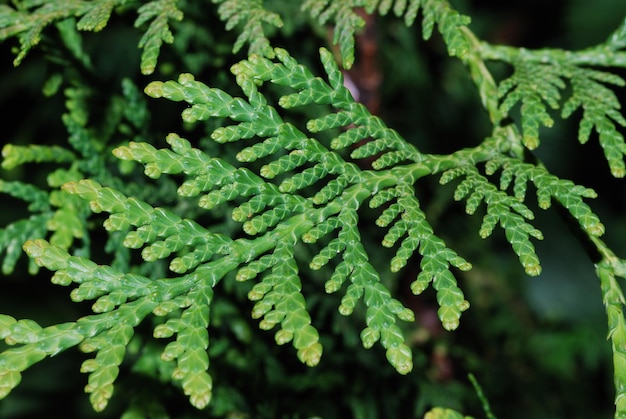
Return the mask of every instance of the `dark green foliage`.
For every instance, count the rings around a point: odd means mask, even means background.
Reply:
[[[8,418],[20,416],[21,389],[59,356],[86,375],[84,388],[93,411],[124,417],[389,417],[464,418],[459,412],[504,417],[568,416],[608,410],[610,402],[572,384],[573,365],[588,373],[609,370],[608,353],[612,352],[616,417],[626,417],[626,337],[621,280],[626,278],[619,221],[602,202],[605,186],[625,175],[622,100],[626,59],[626,19],[598,45],[579,50],[522,48],[489,42],[481,9],[442,0],[305,0],[301,1],[217,0],[200,6],[185,0],[128,1],[124,0],[17,1],[0,5],[0,41],[15,46],[13,78],[44,93],[47,104],[35,125],[54,119],[59,125],[35,130],[19,109],[6,123],[15,138],[3,144],[0,189],[7,204],[0,231],[3,281],[29,281],[15,298],[0,298],[0,396]],[[542,240],[555,251],[565,242],[548,217],[559,214],[587,250],[588,262],[567,249],[557,257],[562,265],[583,266],[600,282],[555,321],[531,293],[525,274],[546,285],[558,280],[546,272]],[[408,63],[408,70],[388,74],[387,86],[400,85],[406,91],[391,98],[378,94],[379,68],[371,62],[374,49],[357,49],[374,27],[381,32],[374,41],[381,52],[401,50],[407,57],[392,57],[392,66]],[[599,146],[581,160],[596,165],[595,154],[608,163],[610,178],[599,183],[575,173],[567,180],[567,155],[596,137]],[[610,345],[597,336],[597,323],[573,318],[603,305]],[[560,391],[569,393],[558,407],[535,401],[561,397]],[[47,276],[54,287],[49,297],[38,291]],[[37,301],[58,302],[63,310],[38,308]],[[19,91],[9,99],[19,107],[27,94]],[[373,113],[372,98],[383,101],[381,116]],[[507,393],[527,393],[510,406]],[[439,126],[422,124],[438,112]],[[554,286],[567,296],[571,285]],[[560,165],[552,165],[551,143]],[[387,121],[404,119],[396,130]],[[462,106],[469,112],[455,122]]]

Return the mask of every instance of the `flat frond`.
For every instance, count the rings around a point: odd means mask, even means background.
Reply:
[[[73,0],[69,1],[53,1],[41,3],[35,3],[29,8],[21,8],[15,9],[5,4],[0,6],[0,41],[13,37],[18,37],[20,44],[20,50],[14,61],[14,65],[18,66],[30,49],[38,44],[41,38],[41,32],[50,24],[72,17],[80,18],[76,24],[79,30],[99,31],[105,27],[108,22],[111,12],[114,8],[127,2],[127,0],[98,0],[90,1]]]
[[[415,295],[420,294],[432,283],[437,292],[437,299],[440,306],[438,314],[443,326],[448,330],[454,330],[458,327],[461,314],[469,305],[450,270],[452,266],[462,270],[471,270],[471,265],[452,250],[445,245],[444,241],[435,235],[422,210],[411,185],[400,185],[396,187],[382,190],[370,200],[370,206],[377,206],[387,201],[387,197],[382,201],[376,199],[378,195],[392,192],[396,202],[388,207],[375,222],[383,227],[392,224],[383,240],[383,246],[391,247],[400,242],[399,246],[390,263],[391,270],[395,272],[403,268],[416,251],[423,257],[420,263],[421,271],[411,285],[411,290]]]
[[[265,33],[264,24],[277,28],[283,27],[281,16],[264,8],[262,0],[211,0],[215,3],[219,4],[218,12],[221,20],[225,21],[227,30],[231,30],[237,26],[242,26],[239,36],[233,46],[233,52],[237,53],[246,43],[250,44],[248,51],[248,55],[257,54],[273,58],[274,51]]]
[[[134,328],[155,308],[160,298],[168,295],[162,291],[170,287],[166,282],[159,283],[138,275],[121,273],[110,267],[99,265],[86,258],[70,255],[66,251],[43,240],[37,239],[25,243],[24,249],[38,265],[56,271],[51,281],[60,285],[80,284],[71,294],[74,301],[99,299],[108,294],[117,302],[105,312],[82,317],[75,322],[60,324],[43,328],[31,321],[4,322],[0,333],[10,345],[20,345],[0,353],[0,375],[15,377],[28,366],[77,345],[84,352],[97,352],[96,358],[86,361],[80,370],[90,374],[87,388],[94,409],[100,411],[104,409],[113,393],[113,384]],[[11,391],[8,385],[4,390]],[[97,302],[93,304],[103,306]]]
[[[172,44],[174,38],[169,27],[169,20],[180,21],[183,17],[183,13],[177,6],[178,0],[156,0],[143,4],[138,10],[138,16],[135,22],[135,27],[140,27],[149,21],[151,21],[146,31],[139,41],[139,48],[143,48],[140,67],[143,74],[148,75],[153,73],[156,65],[161,46],[163,42]]]
[[[373,209],[393,200],[392,210],[384,210],[377,224],[387,228],[398,216],[400,220],[391,226],[384,245],[400,242],[397,255],[391,262],[392,271],[400,270],[415,251],[423,256],[422,270],[413,291],[421,293],[432,281],[441,304],[440,317],[445,327],[451,330],[457,327],[460,314],[468,305],[451,272],[451,267],[469,269],[470,265],[446,246],[433,232],[420,209],[411,184],[432,170],[420,163],[425,157],[361,105],[355,102],[343,83],[342,75],[329,51],[321,49],[321,55],[328,82],[314,75],[282,50],[276,49],[276,61],[255,54],[232,68],[246,99],[234,97],[224,91],[208,87],[187,74],[180,75],[178,81],[152,82],[145,90],[151,96],[186,102],[190,105],[182,114],[184,120],[191,122],[213,118],[226,118],[233,122],[215,129],[211,137],[218,142],[244,142],[236,158],[244,167],[238,167],[218,157],[210,157],[174,133],[166,138],[172,149],[157,149],[145,143],[131,143],[114,151],[117,157],[142,163],[148,176],[156,178],[163,173],[187,175],[178,194],[199,197],[198,205],[206,209],[213,209],[229,201],[235,203],[232,216],[253,239],[223,243],[222,252],[210,263],[238,264],[238,281],[261,277],[247,296],[255,302],[252,317],[261,319],[260,327],[268,330],[280,325],[275,337],[280,344],[292,341],[300,359],[307,364],[317,364],[321,352],[316,331],[312,326],[300,288],[300,275],[293,250],[298,243],[320,243],[320,247],[308,266],[314,270],[337,263],[325,285],[327,292],[345,291],[338,311],[349,316],[361,301],[366,305],[366,326],[361,335],[363,346],[368,347],[379,341],[387,351],[387,358],[400,373],[408,373],[412,364],[410,353],[395,319],[412,320],[414,316],[380,283],[380,276],[361,243],[358,223],[360,209],[369,198]],[[310,105],[331,106],[337,111],[308,121],[303,129],[283,120],[260,92],[266,82],[295,91],[285,93],[277,102],[283,109],[291,109]],[[174,234],[151,222],[130,235],[133,247],[146,245],[145,238],[155,241],[157,236]],[[364,170],[343,158],[347,151],[354,160],[376,157],[372,170]],[[329,140],[318,140],[309,136],[327,131],[332,134],[338,127],[344,130]],[[379,162],[387,156],[401,156],[402,166],[395,160],[387,165]],[[179,249],[172,243],[159,247],[159,251]],[[105,211],[122,211],[118,204],[111,203]],[[250,164],[261,158],[270,160],[260,167]],[[145,228],[150,230],[143,240],[135,236]],[[194,248],[199,242],[199,238],[186,244]]]
[[[519,258],[520,262],[528,275],[535,276],[539,275],[541,271],[541,266],[530,237],[541,240],[543,237],[542,233],[526,221],[534,219],[534,215],[528,207],[517,199],[500,190],[479,173],[475,166],[466,166],[452,172],[447,172],[442,175],[441,183],[446,183],[457,177],[463,176],[464,178],[457,186],[454,196],[455,201],[466,198],[466,210],[467,214],[473,214],[483,201],[487,207],[479,233],[481,237],[485,238],[491,235],[494,229],[498,224],[503,228],[506,238]]]
[[[339,46],[340,54],[344,68],[350,69],[354,62],[354,54],[355,48],[354,39],[356,31],[365,26],[365,20],[355,9],[362,6],[362,1],[358,0],[337,1],[327,0],[306,0],[302,6],[302,10],[310,13],[321,25],[333,20],[333,43]]]
[[[554,200],[567,209],[573,218],[577,220],[582,229],[591,236],[599,237],[603,234],[605,229],[599,218],[582,199],[585,198],[595,198],[597,195],[594,190],[575,184],[569,180],[559,178],[551,174],[543,167],[525,163],[513,158],[501,157],[487,162],[487,174],[493,174],[500,168],[502,169],[500,186],[500,190],[506,190],[511,182],[514,182],[513,192],[516,199],[522,202],[526,199],[526,184],[531,181],[537,189],[537,201],[540,208],[548,209]]]
[[[469,41],[461,28],[470,24],[470,17],[461,14],[449,5],[448,1],[442,0],[352,0],[347,1],[337,0],[307,0],[303,3],[302,10],[310,13],[312,17],[322,24],[333,21],[333,44],[338,45],[342,63],[344,68],[350,69],[354,63],[355,35],[359,29],[365,26],[365,21],[360,10],[362,7],[366,13],[370,14],[376,11],[381,15],[386,15],[392,10],[397,17],[403,17],[405,23],[408,27],[413,24],[421,7],[424,16],[422,24],[422,35],[425,40],[430,39],[435,23],[443,37],[450,55],[465,59],[470,49]]]
[[[129,0],[94,0],[90,1],[72,0],[70,1],[52,1],[41,3],[35,3],[30,7],[15,9],[7,5],[0,6],[0,40],[17,37],[20,43],[20,50],[14,61],[14,65],[19,65],[30,49],[40,42],[42,31],[50,24],[57,23],[62,39],[79,60],[88,63],[88,58],[82,51],[80,45],[80,38],[71,32],[77,29],[83,31],[101,31],[107,24],[114,9],[127,4]],[[144,4],[139,7],[135,27],[139,27],[151,20],[147,30],[139,41],[139,47],[143,49],[141,60],[141,70],[143,74],[151,74],[154,70],[162,42],[173,43],[173,36],[169,28],[169,20],[181,20],[183,16],[182,12],[176,7],[177,0],[156,0]]]
[[[469,304],[457,279],[473,266],[438,234],[435,220],[452,200],[463,201],[466,215],[480,214],[479,236],[486,240],[498,227],[529,276],[538,276],[542,270],[533,242],[544,238],[535,226],[529,190],[542,210],[556,204],[576,221],[586,243],[596,251],[594,262],[608,319],[615,371],[617,416],[626,416],[626,300],[616,277],[626,278],[626,260],[618,259],[600,240],[605,228],[585,200],[596,197],[595,191],[551,175],[539,160],[529,164],[543,127],[551,127],[557,109],[563,119],[579,113],[578,142],[584,143],[597,134],[613,176],[626,177],[624,130],[626,123],[615,88],[626,86],[624,78],[601,67],[626,67],[626,20],[603,44],[579,51],[494,46],[477,38],[468,27],[470,20],[444,0],[306,0],[298,2],[251,0],[211,0],[226,30],[235,30],[232,55],[246,51],[245,58],[230,67],[235,83],[219,69],[233,58],[223,48],[230,37],[212,27],[216,16],[206,16],[206,4],[174,0],[18,0],[0,5],[0,41],[17,40],[15,66],[39,43],[46,44],[45,59],[52,64],[43,88],[44,96],[62,95],[66,108],[61,119],[68,133],[61,146],[29,143],[24,134],[39,131],[17,131],[22,145],[4,145],[2,169],[46,164],[45,184],[0,180],[0,193],[20,203],[7,219],[26,207],[29,214],[0,228],[1,273],[12,275],[23,253],[30,257],[29,271],[52,270],[51,283],[67,288],[70,299],[89,311],[68,322],[49,326],[0,314],[0,400],[17,387],[25,369],[71,348],[91,354],[81,365],[92,407],[100,413],[111,402],[120,373],[130,361],[133,375],[152,368],[151,380],[175,383],[194,407],[214,416],[252,413],[255,409],[228,383],[250,374],[260,353],[275,383],[307,391],[309,377],[284,377],[274,364],[276,356],[251,340],[250,317],[280,345],[287,345],[305,367],[318,365],[324,352],[334,348],[322,331],[340,329],[350,350],[355,342],[368,350],[378,344],[397,373],[409,374],[424,333],[404,324],[413,322],[420,309],[409,302],[432,288],[439,320],[446,331],[456,330]],[[419,25],[423,41],[442,35],[432,46],[467,66],[431,68],[413,84],[401,75],[390,81],[428,93],[451,93],[461,102],[468,98],[456,72],[466,70],[493,127],[492,134],[477,145],[441,155],[424,153],[354,98],[343,77],[355,62],[355,39],[374,13],[380,16],[396,15],[394,24]],[[123,80],[119,93],[104,91],[125,72],[88,55],[96,43],[83,44],[81,31],[102,32],[114,15],[135,12],[133,27],[140,32],[141,74],[154,74],[161,54],[177,33],[176,59],[159,70],[168,78],[179,59],[189,71],[213,79],[222,88],[213,88],[186,72],[174,80],[149,82],[144,94],[180,103],[183,134],[169,133],[162,144],[152,135],[162,124],[152,125],[147,101],[129,77]],[[339,53],[320,48],[320,75],[269,40],[279,28],[290,46],[309,18],[295,13],[297,6],[318,25],[327,26]],[[403,44],[387,56],[391,61],[406,58],[393,54],[413,47],[412,32],[392,26],[383,40]],[[379,69],[365,68],[354,82],[365,90],[378,83]],[[511,65],[512,74],[496,84],[488,59]],[[462,418],[456,411],[434,407],[426,418]],[[389,112],[406,103],[428,106],[426,99],[403,96]],[[440,185],[453,183],[453,194],[422,180],[439,175]],[[347,394],[348,409],[359,415],[368,405],[353,402]],[[431,75],[444,84],[443,90],[426,86]],[[331,370],[327,390],[342,383]],[[509,121],[519,108],[521,131]],[[409,275],[410,300],[400,298]],[[467,125],[470,133],[484,128],[481,121]],[[436,100],[434,114],[450,111]],[[213,393],[214,377],[227,385]],[[407,71],[423,66],[418,56]],[[414,405],[415,412],[423,410],[425,398]],[[147,326],[155,339],[141,338]],[[421,197],[427,197],[433,205],[425,209]],[[308,41],[298,53],[310,53]],[[27,167],[16,176],[30,177]],[[48,73],[43,66],[31,75]],[[230,378],[223,371],[238,369]],[[132,405],[123,417],[134,415]],[[466,137],[446,144],[459,145]],[[316,26],[315,36],[326,34]]]
[[[621,113],[621,106],[615,93],[609,86],[623,87],[625,83],[622,77],[613,73],[582,67],[575,63],[572,57],[555,52],[553,61],[530,59],[522,53],[508,58],[514,67],[514,74],[501,82],[498,88],[498,94],[501,99],[500,111],[506,116],[516,104],[521,102],[521,121],[524,145],[531,150],[539,146],[539,130],[540,126],[551,127],[554,122],[548,111],[548,107],[555,110],[561,108],[561,116],[566,119],[577,110],[582,108],[582,116],[579,127],[578,139],[581,144],[587,142],[594,128],[599,135],[599,140],[612,173],[616,177],[623,177],[626,173],[626,166],[624,159],[626,148],[623,135],[617,128],[626,126],[626,120]],[[567,87],[571,87],[571,94],[563,104],[561,94]]]
[[[600,281],[603,302],[608,318],[608,338],[611,342],[613,363],[616,367],[614,373],[616,417],[626,414],[626,371],[622,366],[626,363],[626,352],[623,347],[626,342],[626,320],[624,317],[624,308],[626,301],[621,286],[618,282],[617,277],[626,278],[626,272],[624,268],[626,265],[626,261],[618,259],[613,254],[604,256],[606,257],[599,263],[595,265],[596,273]]]
[[[626,173],[626,166],[624,162],[624,155],[626,155],[626,146],[623,135],[617,129],[616,124],[622,127],[626,127],[626,121],[621,112],[621,106],[616,95],[606,84],[624,87],[625,83],[622,78],[614,74],[583,68],[573,68],[571,77],[572,95],[563,106],[562,115],[565,119],[579,108],[583,108],[583,115],[580,123],[578,138],[581,143],[585,143],[589,138],[591,132],[594,128],[599,134],[599,140],[611,169],[611,173],[616,177],[623,177]]]
[[[500,108],[501,112],[506,115],[517,103],[521,102],[523,142],[526,147],[532,150],[539,146],[539,126],[551,127],[554,122],[548,112],[546,105],[553,109],[560,107],[561,92],[566,86],[559,67],[548,64],[539,64],[521,60],[514,63],[515,70],[512,76],[502,81],[498,89],[499,96],[503,99]]]

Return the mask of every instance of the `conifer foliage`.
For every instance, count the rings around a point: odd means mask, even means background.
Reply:
[[[0,337],[7,343],[0,354],[0,398],[9,397],[28,367],[73,347],[94,355],[79,366],[87,376],[86,392],[95,411],[103,411],[115,394],[116,380],[138,327],[150,326],[159,350],[150,354],[195,408],[204,409],[213,403],[212,319],[230,297],[222,284],[232,277],[250,302],[234,319],[249,315],[281,345],[292,344],[299,362],[315,368],[332,347],[321,335],[311,302],[337,295],[339,315],[355,317],[361,329],[345,332],[358,334],[363,348],[382,347],[390,366],[401,375],[412,374],[415,356],[405,332],[416,316],[384,277],[417,264],[416,274],[410,280],[410,292],[417,296],[432,288],[438,305],[437,315],[445,331],[456,331],[470,305],[457,279],[473,266],[438,234],[418,197],[419,182],[429,178],[455,186],[451,200],[463,201],[467,216],[482,217],[478,235],[485,240],[500,229],[527,275],[538,276],[543,268],[533,243],[543,239],[532,208],[564,207],[598,255],[595,265],[606,310],[614,364],[616,417],[626,417],[626,328],[620,279],[626,279],[626,261],[600,239],[606,229],[590,203],[597,192],[551,173],[530,151],[539,148],[542,130],[555,124],[554,116],[579,119],[579,143],[598,138],[611,174],[619,179],[625,175],[624,119],[616,91],[626,83],[613,69],[626,66],[626,21],[602,44],[579,51],[535,50],[489,44],[472,33],[471,20],[444,0],[304,0],[298,7],[311,18],[306,22],[281,14],[280,1],[214,0],[210,12],[237,34],[231,50],[239,59],[229,70],[239,90],[210,87],[218,81],[183,73],[169,80],[159,68],[161,54],[180,36],[188,35],[184,26],[187,2],[179,1],[74,0],[70,1],[18,1],[0,6],[0,41],[16,43],[15,66],[22,64],[42,40],[58,38],[80,71],[53,74],[47,84],[50,96],[64,86],[66,141],[64,145],[6,144],[2,151],[2,167],[8,172],[29,164],[52,166],[45,185],[24,179],[0,180],[0,191],[27,204],[29,214],[1,228],[2,274],[11,275],[26,254],[31,275],[45,267],[53,284],[68,287],[71,301],[91,303],[91,313],[64,323],[43,325],[31,319],[19,319],[0,309]],[[343,76],[355,63],[355,36],[365,24],[363,13],[395,18],[407,26],[418,26],[426,42],[437,28],[449,59],[462,61],[493,127],[490,134],[475,146],[440,155],[423,152],[353,98]],[[107,115],[94,115],[89,108],[98,98],[85,74],[96,70],[82,39],[86,31],[106,33],[109,22],[130,17],[139,36],[140,72],[150,78],[143,94],[131,79],[123,79],[123,94],[108,99]],[[276,47],[272,36],[286,24],[330,27],[336,54],[319,38],[318,66],[303,63],[296,52]],[[167,134],[165,145],[148,134],[150,104],[159,101],[184,102],[183,128],[204,126],[214,144],[193,138],[197,130]],[[92,243],[104,233],[109,260],[103,264]],[[428,418],[463,417],[455,411],[435,407]],[[508,66],[510,74],[499,79],[489,69],[494,61]],[[375,253],[392,252],[385,267],[376,263]],[[363,225],[372,216],[376,227]],[[310,288],[321,285],[316,295]]]

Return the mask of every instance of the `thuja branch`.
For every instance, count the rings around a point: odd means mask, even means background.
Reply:
[[[592,241],[601,255],[601,260],[597,262],[595,266],[601,289],[608,320],[608,337],[611,342],[613,357],[616,413],[615,417],[620,418],[626,416],[626,321],[624,317],[624,308],[626,301],[622,289],[616,278],[626,279],[626,261],[617,257],[603,241],[598,238],[593,238]]]

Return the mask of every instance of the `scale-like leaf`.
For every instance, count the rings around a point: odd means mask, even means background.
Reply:
[[[562,111],[562,116],[566,118],[579,108],[583,108],[583,115],[580,123],[578,139],[581,143],[585,143],[589,138],[593,128],[599,133],[599,140],[611,169],[611,173],[616,177],[623,177],[626,173],[626,166],[623,159],[626,154],[626,146],[623,135],[617,130],[616,123],[622,127],[626,126],[626,120],[620,112],[621,106],[614,92],[604,84],[610,84],[623,87],[625,83],[621,77],[610,73],[581,68],[572,69],[571,83],[573,91],[571,96],[564,105]]]
[[[181,21],[183,17],[182,11],[178,9],[177,4],[178,0],[156,0],[143,4],[138,10],[138,16],[135,22],[135,27],[140,27],[149,21],[151,21],[146,31],[139,42],[139,47],[144,49],[141,58],[141,70],[143,74],[148,75],[154,72],[161,46],[163,42],[171,44],[174,39],[169,27],[169,20]]]
[[[546,104],[553,109],[558,109],[561,96],[560,90],[566,87],[558,67],[548,64],[529,63],[523,60],[515,63],[515,70],[512,76],[502,81],[498,89],[498,94],[503,100],[499,110],[506,115],[517,103],[521,102],[523,141],[525,146],[531,150],[539,147],[539,126],[551,127],[554,122],[547,111]]]
[[[269,11],[263,7],[262,0],[211,0],[215,3],[219,4],[218,12],[222,20],[226,22],[226,29],[230,30],[239,25],[243,26],[239,35],[233,46],[233,52],[236,53],[242,48],[244,44],[249,43],[248,54],[256,54],[265,55],[271,58],[273,57],[273,50],[267,37],[266,37],[263,25],[267,24],[277,28],[283,27],[283,23],[281,17],[277,14]]]
[[[306,0],[302,6],[302,10],[308,12],[323,25],[333,20],[333,43],[339,46],[343,67],[347,69],[351,68],[354,62],[355,40],[355,34],[365,26],[365,21],[359,8],[364,8],[367,13],[372,13],[376,10],[381,15],[386,15],[391,9],[397,17],[404,16],[404,21],[407,26],[413,25],[420,8],[424,14],[422,32],[423,37],[426,41],[431,37],[433,29],[436,23],[445,41],[449,54],[464,59],[470,50],[469,42],[462,28],[470,23],[470,18],[461,14],[453,8],[444,0],[355,0],[341,1],[319,0]]]

